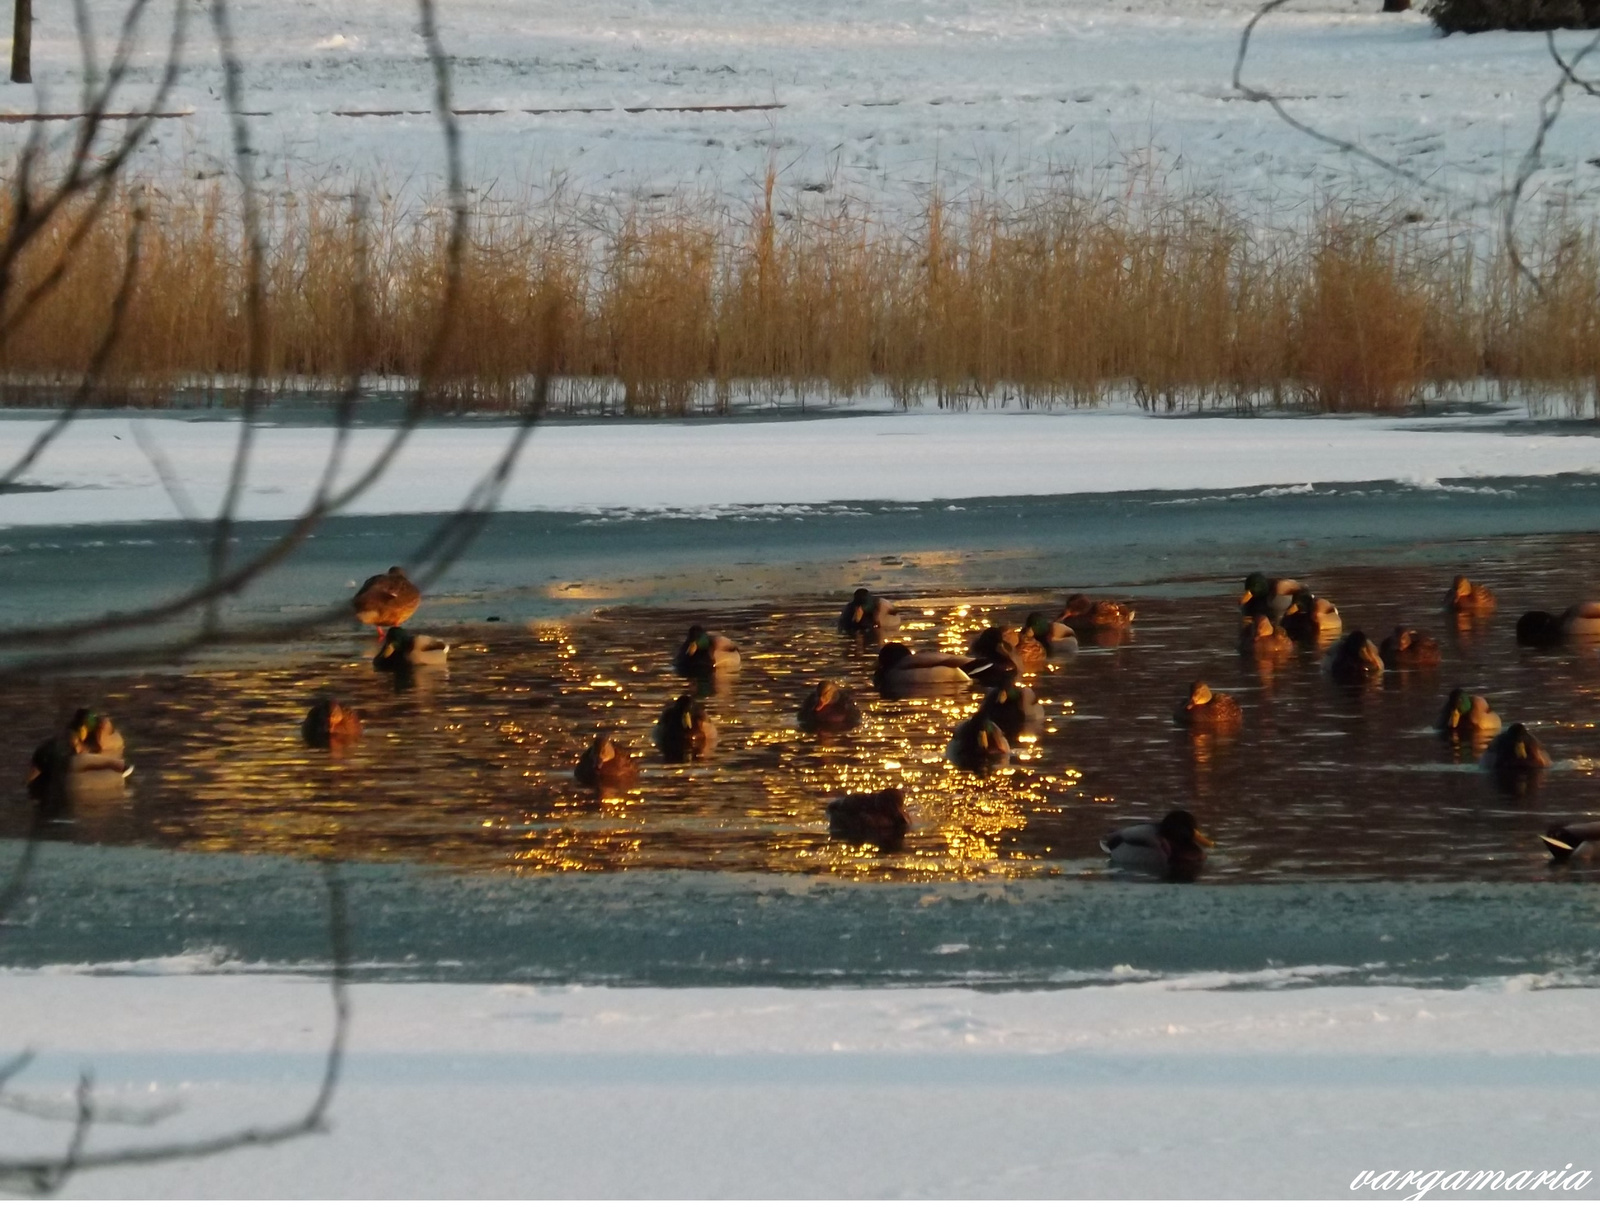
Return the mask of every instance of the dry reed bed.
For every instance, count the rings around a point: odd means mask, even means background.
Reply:
[[[672,412],[761,396],[846,397],[881,388],[904,402],[1082,404],[1125,389],[1149,407],[1219,406],[1386,410],[1483,382],[1590,405],[1600,370],[1600,252],[1594,224],[1556,217],[1528,235],[1522,252],[1539,283],[1517,273],[1504,245],[1478,231],[1409,223],[1390,210],[1327,207],[1299,223],[1266,230],[1215,198],[1141,198],[1133,202],[1063,190],[1020,204],[933,201],[913,225],[892,225],[846,205],[780,208],[771,179],[748,215],[717,213],[685,203],[652,210],[478,203],[437,392],[440,406],[508,407],[522,400],[541,365],[561,377],[564,404]],[[246,260],[233,201],[216,183],[172,190],[129,186],[109,205],[55,286],[0,347],[0,400],[33,403],[71,391],[101,340],[123,277],[136,208],[144,208],[133,287],[99,398],[162,403],[181,384],[235,382],[247,367]],[[348,200],[317,194],[272,205],[267,212],[266,367],[270,381],[333,385],[346,375],[416,376],[439,320],[447,269],[446,211],[355,210]],[[76,214],[66,214],[20,263],[13,303],[58,264]]]

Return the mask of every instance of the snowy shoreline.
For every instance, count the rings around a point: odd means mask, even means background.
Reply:
[[[901,413],[742,423],[561,424],[534,432],[499,505],[504,512],[697,509],[875,500],[916,501],[1162,490],[1204,490],[1383,481],[1435,486],[1450,480],[1600,473],[1600,437],[1505,424],[1466,426],[1459,419],[1163,417],[1117,411]],[[177,520],[183,515],[140,443],[159,451],[182,484],[188,505],[204,517],[221,502],[238,430],[238,421],[146,415],[84,419],[71,426],[21,481],[36,490],[0,496],[0,526]],[[362,515],[451,512],[498,457],[514,430],[509,425],[430,426],[416,433],[386,475],[346,511]],[[333,431],[325,425],[261,425],[240,515],[248,520],[283,520],[298,514],[314,492]],[[44,425],[43,420],[0,418],[0,465],[19,455]],[[345,467],[358,469],[391,432],[377,426],[354,431]]]
[[[1245,993],[1192,991],[1176,986],[989,994],[958,990],[611,989],[506,985],[353,985],[351,1047],[328,1134],[191,1163],[80,1175],[68,1188],[76,1197],[631,1196],[1343,1197],[1362,1170],[1592,1168],[1589,1128],[1600,1118],[1600,1054],[1591,1037],[1599,990],[1538,992],[1512,980],[1466,990],[1324,989]],[[314,980],[265,976],[174,976],[146,979],[8,972],[0,976],[0,1015],[40,1057],[14,1091],[65,1105],[80,1064],[93,1065],[103,1105],[178,1110],[157,1127],[97,1127],[99,1144],[144,1142],[297,1114],[319,1074],[330,1020],[327,987]],[[48,1149],[68,1128],[10,1116],[14,1150]]]

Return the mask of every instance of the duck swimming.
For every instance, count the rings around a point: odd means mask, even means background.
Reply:
[[[447,661],[450,645],[447,641],[431,636],[411,633],[396,625],[388,629],[378,652],[373,658],[373,668],[382,671],[394,671],[410,666],[443,666]]]
[[[1380,648],[1380,656],[1386,668],[1403,669],[1415,669],[1436,667],[1440,663],[1441,655],[1438,643],[1434,638],[1412,628],[1396,627],[1392,633],[1384,639]]]
[[[1368,640],[1362,631],[1356,630],[1346,635],[1330,649],[1323,662],[1323,669],[1336,683],[1357,684],[1382,675],[1385,666],[1377,647]]]
[[[109,716],[81,707],[61,732],[37,746],[32,754],[27,779],[27,791],[34,799],[58,805],[69,805],[74,800],[119,795],[133,767],[125,761],[125,742]]]
[[[806,731],[842,733],[848,732],[859,726],[862,717],[860,709],[848,691],[834,681],[824,679],[807,696],[797,712],[798,723]]]
[[[1496,597],[1492,590],[1482,584],[1475,584],[1464,575],[1457,575],[1445,597],[1444,607],[1446,611],[1458,613],[1485,613],[1493,611],[1496,607]]]
[[[1437,730],[1448,736],[1462,737],[1473,736],[1490,736],[1498,733],[1502,726],[1500,717],[1492,711],[1486,698],[1469,694],[1458,686],[1447,697],[1436,725]]]
[[[406,576],[402,568],[393,565],[387,572],[367,578],[352,599],[352,607],[358,621],[377,628],[381,640],[384,629],[402,625],[416,612],[421,600],[420,590]]]
[[[1313,643],[1336,637],[1342,632],[1342,620],[1337,609],[1331,601],[1318,597],[1304,589],[1294,594],[1282,615],[1281,625],[1290,638],[1301,643]]]
[[[662,712],[654,729],[654,740],[660,750],[669,761],[679,762],[707,758],[715,749],[719,733],[714,723],[707,715],[704,706],[687,693],[680,696]]]
[[[984,776],[1009,764],[1011,746],[999,724],[981,712],[957,725],[946,751],[946,759],[958,768]]]
[[[897,630],[900,625],[900,617],[894,606],[884,599],[873,595],[865,588],[858,588],[853,595],[850,603],[845,606],[838,620],[838,629],[844,634],[862,634],[879,633]]]
[[[1030,638],[1038,643],[1046,656],[1069,655],[1078,652],[1079,642],[1073,629],[1063,622],[1051,619],[1042,612],[1035,611],[1029,614],[1021,629],[1022,638],[1025,644]]]
[[[1546,846],[1552,863],[1560,863],[1579,858],[1592,859],[1600,841],[1600,819],[1590,819],[1563,824],[1553,823],[1548,825],[1538,839]]]
[[[1161,821],[1131,825],[1110,833],[1100,843],[1112,866],[1169,879],[1188,881],[1198,874],[1205,860],[1205,850],[1215,844],[1198,830],[1193,813],[1180,809],[1169,812]]]
[[[1229,695],[1213,692],[1205,682],[1197,681],[1191,684],[1189,697],[1174,710],[1174,721],[1178,724],[1195,730],[1220,731],[1237,729],[1243,722],[1243,712],[1237,701]]]
[[[1270,578],[1260,572],[1249,574],[1244,583],[1244,591],[1240,599],[1242,612],[1248,615],[1266,615],[1276,619],[1282,615],[1291,603],[1293,595],[1304,590],[1304,586],[1298,581],[1287,578]]]
[[[733,642],[720,634],[707,632],[701,625],[695,624],[688,629],[686,638],[675,654],[673,660],[674,670],[683,676],[702,676],[738,671],[741,663],[740,651]]]
[[[968,670],[979,671],[988,667],[988,662],[940,652],[915,653],[903,643],[891,642],[880,649],[873,681],[882,694],[893,697],[903,697],[920,693],[949,693],[971,686],[972,680]]]
[[[905,806],[903,789],[896,787],[872,793],[848,794],[829,802],[825,808],[829,823],[830,836],[835,839],[858,843],[875,843],[884,848],[899,848],[911,825]]]
[[[600,732],[578,759],[573,771],[575,780],[581,785],[600,791],[625,791],[633,788],[639,780],[639,767],[637,761],[615,743],[610,732]]]
[[[1539,647],[1557,646],[1563,639],[1562,618],[1543,611],[1531,611],[1519,616],[1516,625],[1516,640],[1519,645]]]
[[[1520,789],[1523,782],[1551,766],[1551,760],[1547,752],[1526,725],[1515,723],[1495,737],[1481,757],[1481,766],[1509,788]]]
[[[1281,656],[1294,650],[1294,642],[1282,626],[1275,624],[1270,616],[1262,614],[1247,617],[1242,621],[1238,647],[1241,655],[1263,658]]]
[[[1015,745],[1024,733],[1037,735],[1044,723],[1044,712],[1034,691],[1011,681],[991,688],[976,713],[995,721],[1010,744]]]
[[[325,749],[339,749],[351,745],[363,735],[363,726],[358,713],[329,697],[321,697],[313,704],[304,719],[301,730],[304,741],[310,747]]]
[[[1129,626],[1135,621],[1136,611],[1122,603],[1111,601],[1095,601],[1080,593],[1068,598],[1059,621],[1074,629],[1114,629]]]
[[[969,669],[969,675],[992,685],[1026,671],[1026,663],[1019,649],[1021,634],[1016,628],[992,626],[982,631],[969,642],[968,653],[975,658],[974,667]],[[1043,658],[1042,648],[1035,647],[1040,663]]]

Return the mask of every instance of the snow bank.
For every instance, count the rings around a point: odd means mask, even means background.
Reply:
[[[1453,478],[1600,473],[1600,438],[1375,418],[1163,418],[1131,413],[1087,411],[1039,413],[914,413],[771,422],[552,425],[535,434],[503,498],[502,509],[587,511],[889,500],[902,501],[1389,480],[1430,485]],[[231,463],[236,421],[110,418],[74,424],[25,479],[57,490],[0,497],[0,526],[165,520],[182,516],[130,429],[138,422],[181,480],[186,503],[205,515],[217,508]],[[386,476],[350,510],[364,515],[452,511],[503,450],[510,429],[485,424],[430,427],[416,435]],[[286,426],[261,428],[241,512],[246,519],[275,520],[294,516],[311,497],[331,436],[327,428]],[[43,421],[0,418],[0,464],[21,451]],[[356,466],[385,439],[385,429],[358,431],[348,465]]]
[[[626,1196],[1335,1197],[1365,1169],[1583,1169],[1600,1112],[1600,1059],[1591,1027],[1600,992],[1529,992],[1515,981],[1461,991],[1323,989],[1269,993],[1205,992],[1167,986],[992,994],[953,990],[845,991],[608,989],[528,986],[356,985],[351,1055],[329,1135],[196,1163],[79,1177],[68,1191],[81,1197]],[[41,1057],[19,1091],[63,1109],[79,1064],[93,1065],[103,1105],[178,1111],[157,1127],[101,1127],[100,1142],[156,1139],[296,1113],[318,1075],[328,1018],[326,989],[312,981],[266,976],[172,976],[148,979],[14,973],[0,976],[0,1019]],[[7,1116],[8,1149],[45,1148],[69,1129]]]

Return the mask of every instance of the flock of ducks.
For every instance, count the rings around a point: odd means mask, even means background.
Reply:
[[[1018,678],[1078,649],[1080,632],[1102,644],[1118,642],[1136,616],[1125,604],[1072,595],[1058,616],[1032,612],[1020,626],[990,626],[972,638],[965,654],[915,650],[892,637],[901,626],[895,605],[861,587],[844,607],[837,623],[839,632],[879,646],[872,683],[886,698],[908,698],[980,688],[985,694],[975,713],[954,727],[945,755],[949,763],[982,776],[1006,766],[1017,742],[1044,725],[1038,696]],[[1238,645],[1241,655],[1272,659],[1305,644],[1328,646],[1321,668],[1335,683],[1362,684],[1390,669],[1429,668],[1441,662],[1438,641],[1416,629],[1399,627],[1376,645],[1360,630],[1345,632],[1337,607],[1296,580],[1253,573],[1244,582]],[[57,807],[120,790],[133,768],[125,758],[125,742],[108,715],[84,708],[33,752],[28,791],[43,804]],[[392,671],[447,663],[449,643],[403,629],[421,604],[421,593],[397,566],[364,582],[351,601],[355,619],[378,630],[374,668]],[[1457,687],[1448,694],[1435,726],[1441,734],[1483,742],[1482,767],[1514,790],[1551,762],[1544,748],[1523,723],[1504,727],[1485,697]],[[1100,842],[1111,866],[1171,879],[1194,878],[1213,844],[1187,810],[1173,810],[1160,819],[1116,829]],[[901,787],[846,795],[825,804],[831,836],[896,849],[912,827]],[[718,728],[694,692],[684,692],[662,711],[653,730],[654,744],[668,762],[706,760],[716,750]],[[572,773],[579,784],[605,794],[629,790],[639,782],[640,762],[609,732],[600,732],[580,756]],[[676,674],[701,681],[738,671],[742,655],[732,639],[694,624],[671,657]],[[796,720],[806,731],[839,735],[859,727],[863,713],[848,689],[833,680],[821,680],[800,703]],[[1600,602],[1585,602],[1558,614],[1531,611],[1516,622],[1518,643],[1545,647],[1575,636],[1600,637]],[[1174,723],[1197,732],[1228,733],[1243,726],[1244,712],[1237,701],[1197,680],[1174,710]],[[300,730],[307,746],[340,751],[361,738],[359,713],[326,696],[311,705]],[[1600,819],[1548,825],[1540,838],[1556,862],[1600,850]],[[1492,590],[1457,575],[1443,606],[1456,616],[1484,617],[1497,607]]]

